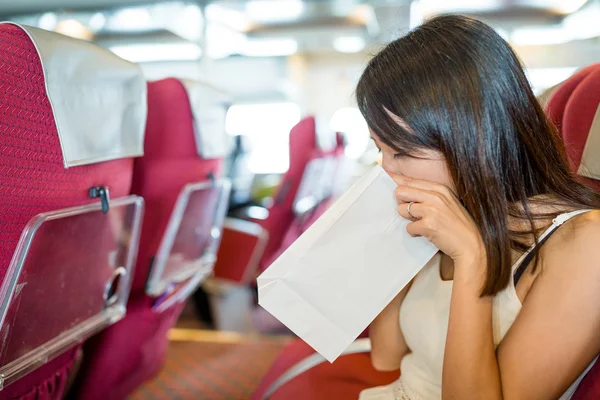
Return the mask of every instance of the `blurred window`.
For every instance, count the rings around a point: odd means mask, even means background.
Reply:
[[[358,159],[367,149],[369,142],[369,132],[367,124],[357,107],[345,107],[335,112],[330,121],[330,129],[336,132],[340,132],[344,134],[346,139],[346,156],[352,159]]]
[[[270,104],[241,104],[233,105],[228,111],[226,121],[226,131],[231,135],[242,135],[247,137],[251,153],[248,166],[253,174],[278,174],[285,173],[289,167],[289,134],[291,129],[300,121],[301,115],[299,107],[293,103],[272,103]]]

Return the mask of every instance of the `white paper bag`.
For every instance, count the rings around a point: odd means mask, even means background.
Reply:
[[[258,278],[259,304],[332,363],[346,349],[437,252],[437,248],[424,238],[412,238],[406,231],[406,226],[409,222],[398,215],[394,191],[397,184],[377,165],[357,182],[278,259]]]

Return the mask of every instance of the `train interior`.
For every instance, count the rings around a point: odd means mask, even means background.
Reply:
[[[306,399],[305,388],[318,387],[327,398],[356,398],[361,389],[394,381],[399,372],[376,372],[370,364],[368,336],[363,335],[336,361],[337,370],[258,304],[257,277],[297,240],[380,157],[354,98],[356,83],[368,61],[378,50],[436,13],[463,13],[487,21],[510,43],[520,57],[535,94],[561,132],[577,171],[588,142],[600,141],[600,0],[67,0],[2,0],[0,32],[0,228],[1,247],[0,280],[0,399],[133,399]],[[592,368],[580,386],[578,399],[600,398],[600,364]],[[578,171],[589,185],[600,190],[600,172]],[[340,371],[360,371],[360,382],[341,375]],[[320,370],[319,379],[305,376],[308,370]],[[587,165],[599,167],[597,153]]]

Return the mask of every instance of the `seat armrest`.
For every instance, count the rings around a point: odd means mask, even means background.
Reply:
[[[269,399],[278,389],[298,376],[319,365],[328,361],[318,353],[314,353],[296,364],[283,373],[267,390],[263,398],[265,400]],[[349,346],[341,355],[345,355],[361,353],[367,353],[371,351],[371,344],[370,339],[366,338],[358,339]]]

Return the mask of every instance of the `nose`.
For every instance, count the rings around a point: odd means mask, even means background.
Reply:
[[[392,173],[393,174],[398,174],[398,170],[397,172],[392,166],[392,163],[390,163],[389,157],[384,154],[383,155],[383,156],[380,163],[382,167],[388,174]]]

